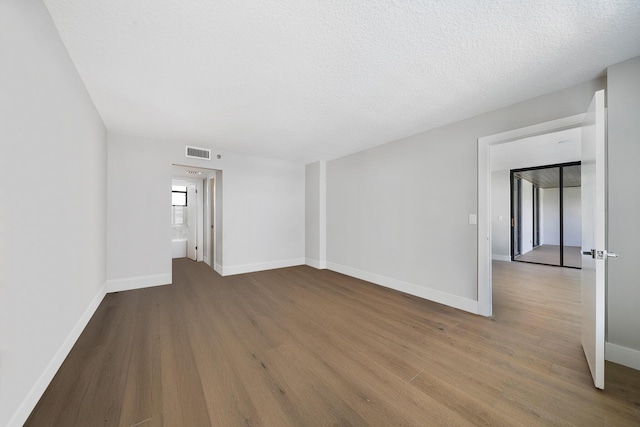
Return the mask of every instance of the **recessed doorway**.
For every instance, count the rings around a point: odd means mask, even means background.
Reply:
[[[199,262],[203,261],[217,271],[221,270],[222,203],[221,194],[222,171],[211,169],[179,165],[172,165],[172,204],[171,209],[172,245],[172,258],[186,257]]]

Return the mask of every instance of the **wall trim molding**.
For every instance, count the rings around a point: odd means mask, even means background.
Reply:
[[[365,271],[335,263],[327,262],[327,269],[373,283],[382,286],[442,304],[475,314],[478,314],[478,302],[470,299],[458,296],[423,286]]]
[[[492,260],[501,261],[511,262],[511,257],[507,255],[492,254]]]
[[[214,263],[213,269],[219,274],[222,275],[223,269],[222,265],[218,263]]]
[[[69,333],[56,353],[50,361],[9,421],[8,426],[22,426],[26,421],[52,380],[97,309],[107,293],[106,290],[107,286],[105,282],[99,289],[97,293]]]
[[[306,265],[308,265],[317,269],[325,269],[327,268],[326,261],[322,261],[315,259],[310,258],[306,258],[305,261]]]
[[[629,367],[633,369],[640,370],[640,351],[630,348],[607,342],[605,346],[605,359],[612,362]]]
[[[167,273],[165,274],[160,274],[154,275],[133,277],[120,279],[108,280],[106,284],[107,293],[110,293],[124,291],[171,284],[172,282],[172,273]]]
[[[222,266],[222,276],[227,276],[274,269],[292,267],[294,266],[305,265],[306,261],[305,258],[297,258],[293,259],[289,259],[259,263],[230,266]]]
[[[320,269],[320,264],[319,260],[310,258],[305,258],[305,264],[315,268],[318,269]]]

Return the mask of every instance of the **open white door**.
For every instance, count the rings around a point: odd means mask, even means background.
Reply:
[[[197,215],[198,205],[196,197],[196,187],[190,184],[187,188],[187,218],[188,232],[187,253],[187,257],[195,261],[197,260]]]
[[[582,313],[582,344],[595,386],[600,389],[604,389],[605,347],[605,273],[607,253],[606,248],[606,164],[604,90],[596,92],[583,122],[582,137],[581,191],[582,203],[582,271],[581,275]]]

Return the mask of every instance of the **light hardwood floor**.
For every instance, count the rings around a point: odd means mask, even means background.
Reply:
[[[560,265],[560,245],[541,245],[526,253],[515,258],[519,261],[552,265]],[[564,246],[564,266],[568,267],[581,268],[582,263],[581,248],[572,246]]]
[[[579,271],[530,264],[494,262],[494,318],[480,317],[328,271],[303,266],[222,278],[202,263],[174,259],[174,285],[108,294],[30,417],[27,426],[242,426],[417,425],[539,425],[620,426],[640,424],[640,372],[608,363],[606,391],[594,389],[579,342]]]

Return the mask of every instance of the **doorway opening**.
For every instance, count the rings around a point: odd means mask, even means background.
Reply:
[[[581,300],[581,342],[594,384],[598,388],[604,388],[606,280],[606,261],[608,254],[606,246],[606,118],[604,90],[598,90],[593,97],[586,113],[497,134],[478,139],[478,209],[482,219],[479,223],[478,233],[478,313],[489,317],[492,312],[492,268],[491,251],[492,241],[491,230],[492,211],[491,207],[492,159],[491,152],[494,147],[508,146],[510,142],[525,138],[573,128],[580,128],[581,160],[582,237],[581,241],[582,271],[580,278]]]
[[[478,138],[478,296],[478,314],[490,316],[492,312],[492,260],[510,261],[511,247],[510,231],[511,227],[510,198],[509,190],[510,186],[509,177],[511,169],[531,167],[538,165],[567,163],[581,160],[581,154],[575,154],[579,150],[582,122],[586,114],[578,114],[573,116],[567,117],[484,137]],[[552,161],[546,157],[553,146],[556,151],[556,158]]]
[[[196,183],[183,180],[172,179],[172,195],[171,215],[172,235],[172,258],[182,258],[187,257],[195,261],[197,260],[197,222],[196,218],[198,206],[197,205],[197,192]]]
[[[221,255],[222,217],[221,213],[222,205],[221,193],[222,171],[218,170],[179,165],[172,165],[172,204],[171,208],[172,246],[172,258],[180,258],[185,257],[197,262],[204,262],[217,271],[221,271],[222,259]]]
[[[516,169],[510,170],[511,220],[511,261],[525,262],[580,269],[582,264],[581,253],[582,236],[581,201],[581,162],[571,162],[567,163]]]

